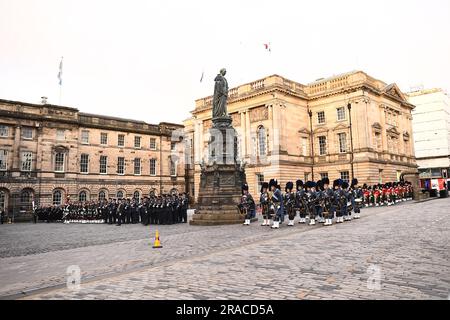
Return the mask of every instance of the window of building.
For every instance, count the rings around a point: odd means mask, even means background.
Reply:
[[[317,119],[319,124],[321,124],[325,123],[325,112],[323,111],[321,111],[317,113]]]
[[[87,154],[81,154],[80,163],[80,172],[83,173],[87,173],[89,172],[88,168],[89,166],[89,155]]]
[[[103,201],[106,200],[106,192],[102,190],[103,191],[100,191],[98,195],[98,199],[99,201]]]
[[[87,195],[86,191],[81,191],[79,194],[79,199],[77,199],[81,202],[83,202],[87,201]]]
[[[139,136],[135,136],[134,141],[134,147],[136,148],[140,148],[141,146],[141,137]]]
[[[135,191],[133,194],[133,198],[137,201],[139,201],[140,197],[140,192],[139,191]]]
[[[0,150],[0,171],[6,171],[7,169],[7,163],[8,151],[6,150]]]
[[[118,137],[118,146],[120,147],[124,147],[125,145],[125,135],[123,134],[119,134]]]
[[[172,176],[176,176],[177,174],[177,161],[173,159],[170,159],[170,175]]]
[[[107,145],[108,141],[108,134],[106,133],[100,133],[100,144],[103,145]]]
[[[31,202],[32,195],[30,191],[28,190],[23,190],[20,194],[20,203],[23,204],[27,204]]]
[[[119,175],[123,175],[124,173],[125,166],[125,162],[124,157],[118,157],[117,168],[117,172]]]
[[[21,155],[21,171],[25,171],[27,172],[31,171],[32,167],[32,152],[22,152]]]
[[[342,171],[341,173],[340,171],[340,176],[343,181],[349,182],[349,171]]]
[[[8,137],[9,133],[9,127],[5,125],[0,125],[0,137]]]
[[[154,138],[150,138],[150,149],[152,150],[156,150],[156,139]]]
[[[89,144],[89,131],[85,130],[82,130],[81,135],[81,143],[85,144]]]
[[[117,194],[117,198],[120,199],[124,198],[124,194],[123,191],[118,191]]]
[[[266,154],[266,132],[264,127],[262,126],[261,125],[258,129],[257,133],[258,139],[258,152],[260,156],[265,156]]]
[[[65,130],[63,129],[57,129],[56,134],[56,139],[59,141],[64,141],[65,139]]]
[[[107,156],[100,156],[99,171],[100,174],[107,174]]]
[[[176,151],[176,142],[173,142],[172,140],[171,145],[171,151]]]
[[[328,177],[328,172],[322,172],[320,173],[321,179],[329,178]]]
[[[301,153],[303,156],[307,156],[309,155],[308,152],[308,138],[306,137],[302,137],[301,140]]]
[[[309,181],[309,177],[310,173],[306,172],[304,174],[304,182]]]
[[[262,185],[264,181],[264,175],[260,173],[258,173],[257,175],[256,173],[257,180],[256,178],[257,184],[257,191],[259,192],[261,189]]]
[[[382,142],[381,133],[379,132],[375,132],[374,135],[374,142],[375,148],[377,151],[381,151],[382,149]]]
[[[156,159],[150,159],[150,174],[151,176],[155,176],[156,174]]]
[[[339,151],[340,153],[344,153],[347,152],[347,148],[346,133],[339,133],[338,135],[339,147]]]
[[[64,172],[64,166],[65,154],[61,152],[57,152],[55,155],[55,171],[58,172]]]
[[[324,136],[320,136],[318,137],[319,141],[319,154],[321,155],[325,155],[326,153],[326,137]]]
[[[59,190],[55,190],[53,193],[52,201],[53,205],[61,205],[62,203],[62,192]]]
[[[33,137],[33,129],[30,127],[22,127],[21,130],[21,134],[23,139],[32,139]]]
[[[338,121],[345,120],[346,118],[345,108],[344,107],[341,107],[337,108],[337,119]]]
[[[139,158],[135,158],[134,161],[134,174],[136,175],[140,175],[141,173],[141,159]]]

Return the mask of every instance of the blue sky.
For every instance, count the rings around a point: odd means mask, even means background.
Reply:
[[[212,94],[214,77],[220,68],[227,67],[227,79],[231,87],[276,73],[302,83],[307,83],[319,78],[358,69],[389,83],[396,82],[404,92],[415,86],[450,88],[450,1],[444,0],[316,1],[172,1],[168,0],[140,1],[0,0],[0,98],[38,103],[43,95],[49,96],[49,103],[59,104],[58,67],[60,57],[64,55],[62,98],[62,105],[74,107],[81,111],[143,120],[154,124],[161,121],[180,122],[188,117],[195,104],[195,99]],[[271,52],[265,51],[263,43],[271,43]],[[204,81],[200,83],[201,72],[205,72]]]

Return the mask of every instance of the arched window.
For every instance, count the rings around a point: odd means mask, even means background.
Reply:
[[[29,204],[31,201],[31,192],[28,190],[23,190],[20,195],[20,203],[23,204]]]
[[[123,191],[118,191],[117,194],[117,198],[120,199],[124,198],[124,194]]]
[[[53,205],[61,205],[62,203],[62,192],[59,190],[55,190],[53,193]]]
[[[87,201],[87,195],[86,191],[81,191],[79,194],[79,200],[80,202],[84,202]]]
[[[101,190],[98,194],[98,200],[101,201],[105,200],[106,198],[106,192],[102,190],[102,192]]]
[[[140,192],[136,190],[133,194],[133,198],[137,201],[139,201],[140,197]]]
[[[6,209],[6,193],[4,191],[0,191],[0,210],[5,211]]]
[[[258,151],[260,156],[262,156],[266,155],[266,132],[264,127],[262,126],[261,125],[258,129],[257,133],[258,143]]]

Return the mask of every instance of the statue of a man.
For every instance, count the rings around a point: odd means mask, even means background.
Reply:
[[[226,78],[224,77],[226,73],[226,69],[222,68],[219,73],[214,80],[215,84],[213,100],[212,117],[215,118],[225,117],[228,116],[226,104],[227,104],[228,92],[228,84]]]

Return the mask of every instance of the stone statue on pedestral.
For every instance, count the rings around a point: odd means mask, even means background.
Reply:
[[[228,91],[228,84],[226,78],[224,77],[226,73],[226,69],[222,68],[219,73],[214,80],[215,82],[214,92],[212,104],[212,118],[228,117],[227,108],[226,103],[227,105]]]

